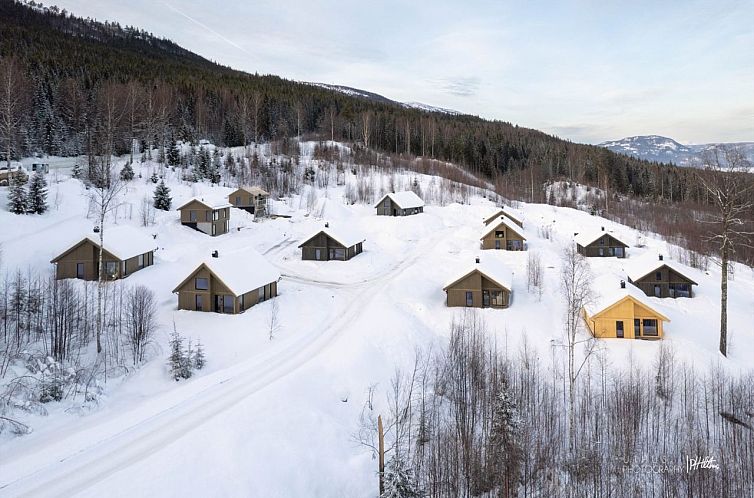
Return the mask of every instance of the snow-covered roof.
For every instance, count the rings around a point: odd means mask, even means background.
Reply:
[[[633,298],[644,306],[656,312],[664,320],[669,321],[669,319],[657,311],[654,306],[649,304],[649,300],[658,298],[649,298],[645,293],[635,286],[625,281],[625,288],[621,287],[620,282],[625,279],[618,273],[609,272],[596,277],[592,281],[591,287],[592,293],[592,300],[584,307],[590,317],[604,310],[628,296]]]
[[[307,242],[319,234],[324,233],[342,245],[347,248],[353,246],[366,240],[366,237],[359,231],[349,227],[327,227],[302,240],[304,241],[297,247],[303,246]]]
[[[691,280],[692,279],[688,276],[693,270],[677,262],[669,260],[667,257],[663,257],[663,260],[658,259],[660,254],[650,251],[643,255],[626,259],[623,266],[627,276],[634,282],[649,274],[654,272],[663,266],[667,267]]]
[[[529,239],[528,238],[526,231],[514,221],[505,215],[500,215],[497,219],[492,221],[487,225],[483,229],[480,236],[480,240],[483,239],[497,228],[501,223],[505,224],[507,228],[513,231],[520,236],[525,240]]]
[[[239,190],[243,190],[248,193],[252,195],[262,196],[266,196],[270,194],[261,188],[262,187],[256,186],[243,186],[239,188]]]
[[[219,279],[236,297],[259,288],[277,280],[281,277],[279,271],[260,254],[252,249],[245,249],[239,252],[227,253],[220,252],[217,258],[210,255],[202,260],[200,264],[195,267],[191,274],[176,287],[173,292],[177,292],[196,271],[201,264],[205,265],[215,277]]]
[[[506,216],[518,224],[523,224],[524,217],[522,213],[509,207],[500,207],[494,212],[490,213],[484,217],[483,221],[488,224],[492,222],[497,218],[502,215]]]
[[[625,245],[627,245],[617,237],[613,232],[609,231],[605,231],[601,229],[588,229],[578,232],[574,239],[577,244],[583,247],[585,247],[596,241],[596,240],[605,235],[609,235]]]
[[[190,199],[177,208],[178,211],[182,209],[189,204],[196,201],[202,204],[211,209],[220,209],[233,206],[227,201],[227,196],[222,198],[214,195],[204,195],[200,196],[197,196]]]
[[[513,274],[495,255],[483,255],[479,257],[480,262],[476,263],[472,260],[472,264],[467,267],[465,271],[458,274],[443,287],[445,289],[474,272],[478,271],[491,280],[497,283],[508,290],[512,290]]]
[[[122,225],[123,226],[106,227],[104,233],[104,250],[123,261],[154,250],[157,246],[153,237],[145,234],[138,229],[132,226]],[[85,240],[91,241],[95,246],[99,248],[100,234],[91,232],[85,235],[82,239],[78,239],[74,244],[70,245],[52,261],[57,260]]]
[[[416,194],[412,191],[403,191],[401,192],[389,193],[382,197],[374,206],[378,207],[380,203],[384,201],[385,197],[390,197],[393,202],[403,209],[408,209],[422,207],[425,205],[423,200]]]

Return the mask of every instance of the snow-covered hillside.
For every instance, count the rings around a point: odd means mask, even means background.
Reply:
[[[157,211],[153,225],[140,227],[138,211],[143,199],[152,195],[155,185],[148,180],[154,171],[163,171],[176,207],[195,195],[228,195],[234,188],[182,181],[179,173],[148,163],[134,165],[138,177],[131,181],[110,224],[131,225],[146,234],[156,234],[155,264],[128,277],[124,283],[148,285],[157,295],[160,332],[149,362],[107,386],[98,408],[81,415],[80,399],[48,404],[49,415],[18,414],[35,432],[0,442],[0,496],[279,496],[373,497],[376,465],[369,453],[351,438],[371,385],[387,386],[396,367],[410,363],[415,347],[443,346],[452,320],[464,310],[445,307],[444,283],[472,264],[478,253],[482,220],[494,212],[495,202],[477,194],[466,203],[429,201],[423,214],[399,218],[376,216],[371,204],[348,204],[346,190],[370,181],[375,201],[393,184],[399,190],[416,182],[424,193],[439,188],[440,178],[406,172],[360,177],[346,169],[344,185],[303,185],[301,193],[273,203],[273,211],[291,217],[256,220],[244,211],[231,209],[230,233],[215,238],[182,226],[177,212]],[[631,245],[628,260],[591,258],[592,273],[613,276],[610,285],[618,285],[630,260],[653,251],[672,255],[672,248],[657,238],[574,209],[524,203],[514,206],[525,216],[529,250],[540,254],[545,271],[542,297],[527,292],[527,252],[488,251],[514,273],[511,308],[478,310],[500,345],[515,352],[525,342],[544,360],[554,355],[553,342],[562,339],[563,306],[559,290],[561,254],[576,232],[604,227]],[[750,369],[754,351],[754,272],[739,265],[729,288],[730,357],[722,362],[718,350],[719,269],[704,272],[688,268],[688,276],[699,283],[693,299],[646,299],[670,320],[664,334],[678,356],[702,369],[718,364],[733,373]],[[221,256],[253,247],[279,269],[279,328],[271,341],[268,333],[272,302],[264,302],[239,315],[178,311],[173,288],[194,268],[196,260],[217,250]],[[2,264],[4,270],[49,271],[50,261],[73,235],[89,233],[93,225],[84,185],[62,168],[50,186],[51,211],[40,216],[17,216],[0,209]],[[346,262],[302,261],[298,244],[327,222],[333,227],[355,227],[366,234],[363,253]],[[208,363],[194,378],[176,383],[167,373],[168,336],[174,325],[186,336],[203,343]],[[605,340],[606,363],[618,368],[649,366],[655,361],[658,341]],[[313,144],[302,144],[301,168],[322,166],[311,158]],[[5,205],[7,188],[1,188],[0,204]]]

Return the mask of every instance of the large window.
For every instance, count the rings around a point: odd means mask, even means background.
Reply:
[[[198,311],[203,311],[203,296],[201,295],[195,295],[195,310]]]
[[[657,319],[643,319],[643,336],[657,336],[658,332]]]
[[[504,295],[502,291],[496,290],[492,290],[494,291],[490,291],[491,299],[491,305],[494,307],[502,307],[505,305],[504,300]]]
[[[657,271],[655,277],[656,281],[661,281],[662,279],[662,273],[659,271]]]
[[[143,254],[138,256],[137,264],[139,268],[143,268],[144,266],[144,256]]]
[[[334,251],[334,255],[335,259],[340,260],[345,260],[345,249],[341,248],[336,248]]]
[[[85,268],[84,263],[77,263],[76,266],[76,278],[83,279],[85,276]]]
[[[678,283],[676,284],[671,284],[669,288],[671,297],[690,297],[690,285],[685,283]]]
[[[117,269],[118,267],[117,262],[113,261],[109,261],[105,262],[105,275],[110,278],[114,278],[117,274]]]
[[[191,210],[190,213],[190,221],[193,222],[197,222],[198,220],[198,215],[197,211],[193,210]]]
[[[212,221],[212,212],[208,210],[209,211],[205,211],[205,221],[208,222]]]
[[[264,285],[263,287],[260,287],[258,291],[258,302],[263,302],[266,298],[265,289]]]
[[[473,292],[471,291],[466,291],[465,295],[466,299],[466,306],[469,307],[473,306]]]
[[[505,233],[504,230],[496,230],[495,233],[495,238],[503,238],[505,237]]]
[[[198,277],[195,280],[195,289],[198,290],[208,290],[209,288],[209,282],[208,278],[204,278]]]
[[[389,198],[385,198],[383,205],[385,208],[389,208],[390,206],[390,200]]]

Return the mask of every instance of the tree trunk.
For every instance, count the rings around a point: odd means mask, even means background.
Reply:
[[[728,283],[728,277],[729,255],[728,251],[727,240],[724,240],[721,252],[721,305],[720,328],[720,338],[719,349],[722,354],[727,357],[727,305]]]

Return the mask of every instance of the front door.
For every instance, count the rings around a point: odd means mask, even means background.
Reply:
[[[501,248],[500,241],[501,240],[497,239],[495,241],[495,249],[498,250]]]
[[[619,338],[624,338],[624,326],[623,321],[616,321],[616,336]]]
[[[203,296],[198,294],[196,295],[195,296],[195,310],[198,311],[203,311]]]
[[[490,305],[490,295],[488,290],[484,290],[482,291],[483,303],[483,307],[489,307]]]
[[[321,249],[317,248],[315,248],[315,260],[319,260],[318,261],[322,259],[321,256]]]

